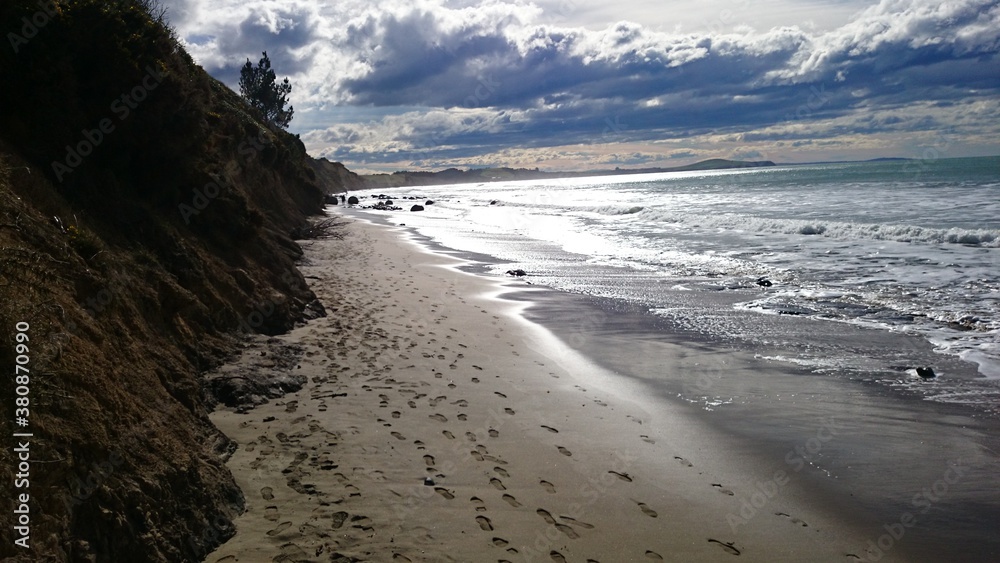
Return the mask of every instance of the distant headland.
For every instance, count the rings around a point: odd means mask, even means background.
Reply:
[[[537,168],[533,169],[500,167],[494,168],[472,168],[464,170],[456,168],[450,168],[434,172],[420,171],[399,171],[389,174],[358,175],[348,171],[340,164],[321,159],[314,162],[314,167],[320,177],[329,175],[348,190],[363,189],[381,189],[394,187],[526,180],[654,173],[763,167],[776,166],[773,161],[741,161],[722,159],[712,159],[682,166],[664,168],[660,167],[636,169],[600,169],[581,171],[544,171]],[[351,175],[351,178],[344,178],[345,174]]]

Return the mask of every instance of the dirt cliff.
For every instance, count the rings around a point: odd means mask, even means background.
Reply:
[[[0,556],[12,561],[198,561],[232,533],[231,518],[243,509],[243,497],[223,463],[232,445],[210,424],[200,374],[234,353],[247,333],[279,334],[294,325],[314,298],[294,263],[302,253],[294,238],[312,215],[322,212],[322,194],[301,141],[262,122],[239,97],[196,65],[147,2],[115,0],[6,0],[0,7],[0,28],[7,38],[0,46],[0,276],[0,413],[7,424],[0,451]]]

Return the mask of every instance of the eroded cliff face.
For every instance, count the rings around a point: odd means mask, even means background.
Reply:
[[[231,444],[209,422],[199,374],[230,356],[244,333],[276,334],[291,328],[314,297],[294,264],[301,252],[292,235],[322,206],[322,196],[299,139],[261,123],[233,92],[204,73],[140,1],[7,1],[0,5],[0,28],[8,38],[0,44],[0,299],[0,412],[8,424],[0,454],[0,499],[0,555],[18,561],[198,561],[232,533],[229,519],[243,509],[243,497],[223,463]],[[14,526],[24,517],[14,512],[20,494],[28,495],[28,540]],[[20,458],[29,458],[27,476],[18,480]],[[15,430],[32,436],[12,437]]]

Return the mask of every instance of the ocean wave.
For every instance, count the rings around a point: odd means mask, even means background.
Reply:
[[[583,211],[596,213],[604,215],[630,215],[640,213],[646,208],[642,206],[630,206],[608,205],[606,206],[600,206],[585,208]]]
[[[882,240],[902,242],[957,244],[1000,248],[1000,229],[970,229],[954,228],[944,229],[906,225],[853,223],[830,221],[824,222],[758,217],[727,213],[713,215],[687,214],[653,208],[643,210],[638,214],[642,219],[659,223],[665,223],[755,232],[828,237],[832,238]]]

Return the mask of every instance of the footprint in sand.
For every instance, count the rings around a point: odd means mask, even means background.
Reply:
[[[552,560],[557,563],[567,563],[566,559],[559,551],[552,550],[549,555]]]
[[[571,539],[579,539],[579,535],[572,527],[560,523],[555,524],[555,526],[559,531]]]
[[[392,556],[393,561],[398,561],[402,563],[412,563],[411,559],[403,555],[394,552],[393,557]]]
[[[474,496],[469,499],[473,504],[477,512],[484,512],[487,510],[484,502],[479,498]]]
[[[641,502],[637,502],[637,504],[645,515],[655,518],[659,515],[645,504]]]
[[[512,506],[516,508],[522,506],[513,496],[508,494],[503,494],[502,499]]]
[[[392,418],[396,419],[400,418],[401,414],[401,412],[399,411],[393,411],[391,414]]]
[[[451,439],[455,439],[455,436],[449,431],[446,430],[442,431],[442,433],[446,438]]]
[[[439,413],[437,413],[433,415],[429,415],[429,418],[436,420],[440,422],[447,422],[447,418],[443,415]]]
[[[477,365],[472,365],[473,368],[482,372],[483,368]]]
[[[493,393],[498,396],[504,398],[508,398],[506,397],[508,396],[503,393],[496,391]]]
[[[277,506],[269,506],[265,508],[264,515],[265,519],[271,521],[277,521],[279,517],[279,512]]]
[[[626,473],[621,473],[614,471],[608,471],[609,474],[613,474],[621,480],[627,482],[633,482],[633,479]]]
[[[548,431],[553,433],[557,433],[560,432],[556,429],[552,427],[544,425],[541,425],[541,428],[548,430]]]
[[[455,498],[454,494],[446,489],[441,487],[436,487],[435,490],[439,494],[446,499],[451,500]]]
[[[399,440],[405,440],[405,437],[399,433],[397,432],[391,432],[391,435]]]
[[[693,467],[693,464],[687,460],[681,457],[675,455],[674,459],[678,460],[679,463],[687,467]]]
[[[505,478],[509,478],[510,476],[508,472],[504,469],[501,467],[494,467],[494,471],[500,475]]]
[[[571,524],[587,529],[594,529],[594,525],[580,521],[579,521],[571,517],[565,516],[560,516],[559,518]]]
[[[540,508],[536,510],[536,514],[537,514],[545,520],[545,522],[551,525],[555,525],[556,521],[548,511]]]
[[[572,456],[572,454],[569,450],[564,447],[560,446],[556,446],[558,451],[563,455],[568,456],[566,457]]]
[[[645,557],[651,560],[658,561],[663,561],[663,558],[657,553],[653,551],[649,550],[648,549],[645,553]]]
[[[332,529],[340,529],[343,525],[349,515],[348,513],[343,511],[339,511],[332,515]]]
[[[351,519],[352,527],[359,529],[366,532],[372,532],[375,530],[372,526],[372,520],[365,516],[353,516]]]
[[[273,536],[277,535],[291,527],[293,523],[285,521],[281,523],[273,529],[266,532],[266,536]]]
[[[499,431],[495,429],[491,428],[488,430],[488,434],[491,438],[495,438],[499,436]]]
[[[504,408],[504,412],[509,415],[514,415],[515,413],[515,411],[513,409],[509,408]]]
[[[789,518],[791,523],[799,525],[803,527],[808,527],[808,524],[798,518],[793,517],[786,513],[780,512],[776,512],[775,515],[784,517]]]
[[[741,551],[735,547],[734,548],[733,542],[724,542],[714,539],[710,538],[707,540],[709,543],[713,543],[717,544],[721,547],[728,553],[739,556],[741,553]]]
[[[305,560],[308,558],[308,554],[300,547],[293,543],[288,543],[280,547],[280,554],[273,559],[279,561],[296,561]]]
[[[425,455],[424,454],[423,459],[428,467],[432,467],[434,465],[435,461],[435,460],[434,456],[430,455]]]
[[[264,500],[270,500],[274,499],[273,490],[271,487],[263,487],[260,491],[261,495]]]
[[[490,480],[490,484],[499,490],[506,490],[506,488],[500,480],[496,478],[491,478]]]
[[[457,415],[458,420],[462,421],[466,421],[468,417],[467,416],[466,414],[462,413],[461,413]]]
[[[725,494],[729,496],[734,496],[735,494],[732,490],[723,487],[722,484],[712,484],[711,486],[718,489],[720,493]]]
[[[504,547],[510,544],[508,541],[502,538],[498,537],[494,537],[492,540],[494,545],[498,547]]]
[[[471,382],[474,383],[478,383],[481,381],[478,378],[474,377],[472,379],[471,377]]]
[[[484,455],[477,451],[471,451],[470,453],[478,462],[484,461]]]
[[[551,494],[555,494],[556,490],[553,484],[542,479],[539,483],[546,491]]]
[[[452,405],[456,405],[460,407],[464,408],[468,407],[468,401],[463,399],[461,399],[451,403]]]
[[[412,409],[418,408],[415,402],[416,401],[410,400],[408,402],[407,400],[407,405]]]
[[[475,434],[471,432],[466,432],[465,435],[466,436],[468,440],[473,442],[477,441],[477,438]]]
[[[477,516],[476,521],[479,525],[482,530],[487,531],[493,531],[493,526],[490,519],[484,516]]]

